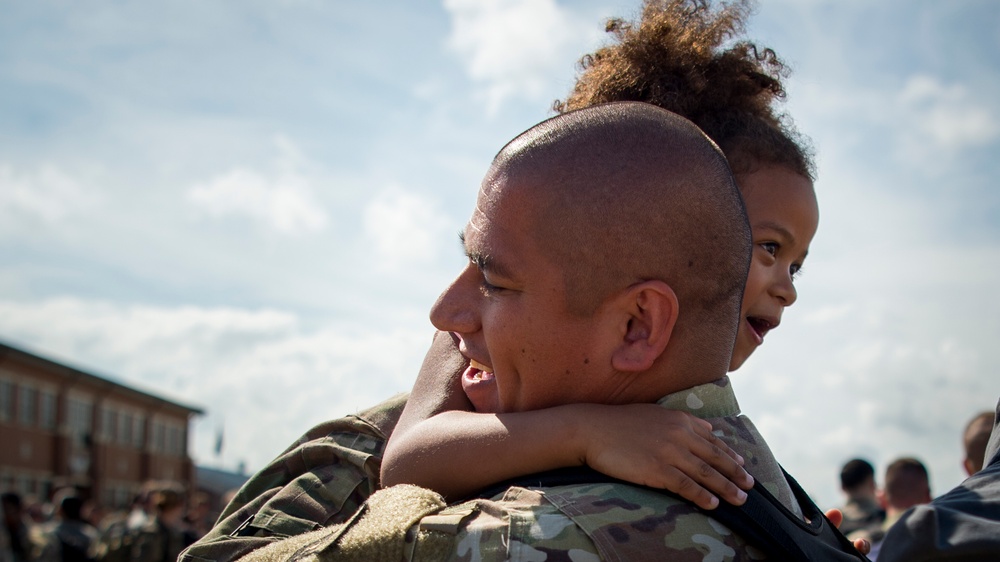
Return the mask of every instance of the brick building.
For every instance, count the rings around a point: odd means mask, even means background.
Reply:
[[[158,397],[4,344],[0,344],[0,491],[12,491],[47,499],[54,489],[64,485],[71,485],[108,507],[125,507],[144,481],[151,479],[176,480],[193,489],[195,471],[187,450],[189,421],[192,416],[202,414],[202,410]]]

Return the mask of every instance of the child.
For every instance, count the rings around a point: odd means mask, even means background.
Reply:
[[[692,119],[727,155],[744,199],[752,230],[754,248],[730,370],[738,369],[779,323],[783,310],[797,299],[793,279],[800,270],[817,226],[818,214],[809,155],[771,105],[784,94],[780,79],[784,67],[771,51],[740,42],[722,51],[720,45],[741,30],[749,8],[744,1],[713,11],[706,3],[672,0],[665,4],[647,0],[641,21],[634,25],[615,19],[607,27],[619,41],[583,58],[584,72],[567,101],[555,105],[562,112],[611,101],[645,101]],[[613,477],[670,490],[707,509],[714,508],[719,500],[707,487],[731,503],[740,504],[753,481],[740,466],[743,461],[711,433],[708,423],[652,404],[615,405],[577,404],[527,412],[495,413],[492,367],[473,363],[460,375],[441,366],[456,362],[450,336],[438,336],[387,447],[382,466],[382,485],[413,483],[434,489],[449,499],[457,499],[493,483],[547,469],[586,464]]]

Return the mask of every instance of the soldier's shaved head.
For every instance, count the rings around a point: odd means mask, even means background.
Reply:
[[[639,281],[664,280],[677,294],[681,312],[673,336],[703,370],[715,372],[715,378],[724,373],[704,354],[728,358],[733,343],[750,254],[750,232],[742,201],[723,154],[695,125],[674,114],[648,104],[630,102],[601,105],[562,115],[537,125],[502,148],[484,182],[481,197],[531,197],[530,224],[543,251],[565,272],[567,306],[580,314],[588,314],[609,294]]]

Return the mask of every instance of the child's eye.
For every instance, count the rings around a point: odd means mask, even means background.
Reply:
[[[779,244],[775,242],[763,242],[759,244],[767,253],[773,256],[778,252]]]
[[[803,269],[803,264],[792,264],[789,270],[791,276],[793,280],[797,279],[802,275]]]

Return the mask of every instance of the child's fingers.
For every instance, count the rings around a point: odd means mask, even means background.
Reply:
[[[835,527],[839,528],[843,520],[843,514],[841,510],[834,508],[825,512],[825,516]],[[852,541],[855,548],[861,553],[866,555],[870,553],[871,545],[868,540],[859,538]]]
[[[695,445],[690,452],[718,472],[728,481],[743,489],[751,489],[754,483],[753,477],[743,468],[744,459],[713,434],[710,432],[699,435],[704,439],[701,446]],[[704,467],[696,467],[703,473],[707,472]],[[721,493],[719,489],[711,488],[715,491]]]
[[[836,527],[839,528],[843,520],[843,514],[841,510],[834,508],[826,511],[825,514],[826,518]]]
[[[663,476],[664,481],[653,487],[664,488],[673,492],[704,509],[709,510],[716,508],[719,503],[719,499],[705,488],[700,485],[693,479],[688,476],[683,472],[673,467],[668,467]]]
[[[747,495],[736,483],[745,483],[746,479],[750,480],[752,488],[752,478],[730,459],[718,451],[719,459],[724,458],[728,463],[725,469],[720,470],[701,459],[696,459],[689,475],[699,484],[720,497],[723,501],[735,505],[742,505],[746,500]]]
[[[746,501],[746,493],[705,463],[701,463],[701,468],[695,471],[688,467],[683,470],[673,467],[668,467],[662,474],[663,479],[657,487],[665,488],[673,492],[704,509],[713,509],[718,506],[720,499],[734,505],[740,505]],[[695,477],[690,476],[691,472],[701,472]]]
[[[712,445],[704,440],[695,440],[690,449],[671,447],[669,451],[661,450],[656,458],[657,470],[647,472],[647,485],[667,489],[706,509],[713,509],[720,499],[734,505],[740,505],[746,501],[746,494],[734,481],[744,484],[749,480],[751,488],[753,480],[740,466],[721,449]]]
[[[731,448],[714,433],[712,425],[706,420],[696,418],[693,428],[695,433],[707,441],[711,444],[725,452],[725,454],[737,462],[740,466],[744,465],[744,458]]]

